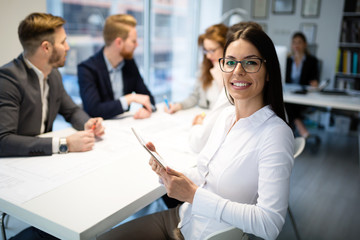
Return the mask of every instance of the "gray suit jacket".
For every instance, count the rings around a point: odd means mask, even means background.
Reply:
[[[40,138],[36,136],[40,134],[42,112],[40,87],[38,78],[34,70],[29,68],[26,64],[22,55],[0,68],[0,156],[20,156],[43,155],[52,155],[52,138]],[[47,122],[45,124],[45,132],[50,132],[54,121],[58,113],[64,116],[65,120],[71,123],[74,128],[78,130],[83,130],[84,124],[90,117],[72,101],[71,97],[67,94],[63,86],[61,75],[57,69],[53,69],[48,77],[49,89]]]

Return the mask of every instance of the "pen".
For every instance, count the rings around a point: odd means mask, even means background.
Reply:
[[[164,95],[163,98],[166,105],[169,110],[170,108],[169,103],[166,95]]]
[[[91,128],[93,130],[95,130],[97,122],[97,120],[95,120],[95,121]]]

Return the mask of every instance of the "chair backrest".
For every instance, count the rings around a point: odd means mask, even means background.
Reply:
[[[296,137],[294,143],[294,158],[298,157],[303,151],[305,147],[305,144],[306,142],[304,137]]]
[[[243,231],[238,228],[234,227],[230,227],[213,233],[208,236],[207,236],[205,240],[237,240],[241,239],[244,234]]]

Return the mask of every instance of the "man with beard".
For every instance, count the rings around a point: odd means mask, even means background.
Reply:
[[[106,20],[103,31],[105,45],[101,50],[91,57],[78,65],[78,76],[80,89],[80,93],[83,103],[84,110],[91,116],[100,116],[106,119],[112,118],[117,115],[128,111],[130,104],[134,102],[143,105],[134,115],[134,119],[141,119],[150,117],[155,108],[155,101],[140,75],[138,68],[133,58],[134,51],[138,44],[137,41],[136,20],[133,16],[125,14],[110,15]]]
[[[50,155],[54,153],[80,152],[91,150],[95,142],[95,136],[103,136],[104,128],[102,124],[103,118],[91,118],[73,102],[63,87],[62,78],[57,68],[64,66],[67,52],[70,48],[66,41],[66,34],[64,28],[65,20],[59,17],[43,13],[32,13],[19,23],[18,34],[24,51],[19,57],[0,68],[0,157],[7,156],[21,156]],[[40,138],[36,135],[51,131],[53,123],[58,113],[62,115],[76,129],[80,131],[63,138]],[[15,240],[25,239],[29,240],[42,239],[58,239],[34,227],[29,227],[10,239]]]
[[[69,46],[66,41],[66,34],[64,28],[65,20],[59,17],[43,13],[32,13],[19,23],[18,34],[24,51],[19,57],[0,68],[0,156],[22,156],[49,155],[56,153],[78,152],[91,150],[95,142],[95,136],[100,136],[104,134],[104,128],[102,124],[102,118],[91,118],[73,102],[63,87],[61,74],[56,68],[64,66],[66,56]],[[36,135],[52,131],[52,125],[58,113],[64,116],[65,120],[71,123],[75,129],[82,130],[66,137],[40,138]]]

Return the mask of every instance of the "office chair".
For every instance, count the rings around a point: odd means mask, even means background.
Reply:
[[[252,239],[252,237],[247,238],[247,237],[248,236],[244,235],[243,231],[238,228],[234,227],[229,227],[229,228],[217,231],[207,236],[206,240],[231,240],[248,239]],[[294,143],[294,158],[298,157],[303,151],[306,143],[305,138],[301,137],[296,137]],[[288,208],[288,212],[290,219],[292,225],[296,236],[296,239],[299,240],[301,239],[292,213],[289,205]]]
[[[7,215],[7,214],[3,212],[2,211],[0,220],[1,232],[2,238],[3,240],[7,240],[6,236],[5,227],[5,218]]]
[[[303,151],[305,147],[306,141],[304,137],[296,137],[294,141],[294,159],[296,159]],[[294,219],[292,212],[290,208],[290,205],[288,205],[288,212],[296,237],[297,240],[301,240],[297,227],[297,226]]]
[[[306,141],[304,137],[296,137],[294,141],[294,158],[296,159],[303,151],[305,147]]]
[[[213,233],[208,236],[207,236],[206,240],[241,240],[244,235],[243,231],[238,228],[234,227],[229,227],[231,228],[224,229]]]

